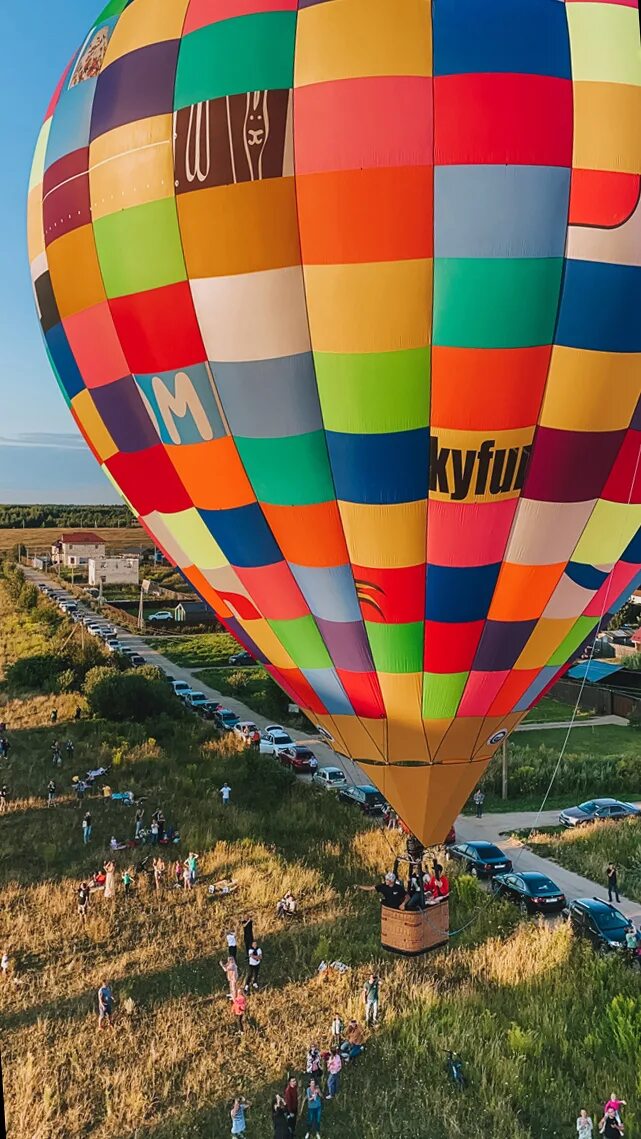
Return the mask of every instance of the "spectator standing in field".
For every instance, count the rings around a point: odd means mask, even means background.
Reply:
[[[87,812],[83,818],[82,822],[83,842],[86,846],[91,839],[92,831],[92,817],[90,812]]]
[[[306,1060],[306,1073],[320,1084],[322,1077],[322,1058],[318,1043],[314,1042],[308,1050]]]
[[[242,1034],[244,1033],[244,1018],[247,1006],[247,999],[242,991],[238,991],[232,1002],[232,1010],[235,1017],[239,1032]]]
[[[604,1115],[607,1114],[608,1110],[614,1110],[618,1124],[622,1124],[621,1115],[621,1108],[627,1105],[625,1101],[617,1097],[615,1093],[611,1093],[611,1098],[604,1104]]]
[[[7,980],[9,972],[10,960],[8,953],[4,951],[0,960],[0,972],[1,972],[3,981]]]
[[[159,826],[157,818],[153,818],[150,826],[151,840],[152,845],[157,845],[159,837]]]
[[[271,1108],[273,1131],[273,1139],[288,1139],[289,1134],[287,1108],[284,1098],[277,1092],[272,1102]]]
[[[581,1109],[576,1122],[576,1127],[578,1139],[592,1139],[593,1135],[593,1121],[585,1109]]]
[[[8,789],[6,785],[3,785],[0,789],[0,814],[5,813],[6,811],[8,799]]]
[[[242,1097],[238,1097],[234,1099],[230,1113],[232,1122],[231,1134],[234,1136],[244,1136],[246,1132],[246,1123],[245,1114],[251,1105]]]
[[[115,864],[111,859],[104,864],[105,875],[104,898],[107,899],[115,897]]]
[[[228,806],[230,801],[231,795],[231,788],[226,781],[220,789],[221,800],[223,806]]]
[[[319,1087],[314,1079],[312,1079],[305,1093],[307,1108],[307,1129],[305,1139],[311,1139],[312,1134],[320,1139],[320,1134],[322,1110],[322,1095]]]
[[[326,1099],[330,1100],[338,1094],[340,1082],[340,1073],[342,1069],[342,1062],[339,1049],[335,1047],[331,1049],[331,1053],[327,1063],[328,1079],[327,1092]]]
[[[341,1043],[344,1025],[342,1019],[338,1014],[334,1014],[331,1026],[331,1044],[336,1047],[340,1047]]]
[[[379,978],[377,974],[371,973],[364,987],[363,993],[366,1013],[366,1023],[368,1027],[375,1027],[378,1019],[379,995]]]
[[[51,779],[48,784],[47,789],[47,806],[50,807],[54,803],[56,795],[56,785],[55,780]]]
[[[187,859],[183,866],[183,888],[186,890],[191,890],[192,886],[192,882],[190,870],[189,865]]]
[[[107,981],[103,981],[98,991],[98,1009],[99,1017],[98,1028],[109,1027],[113,1028],[113,1005],[114,1001],[112,988]]]
[[[258,991],[259,985],[259,975],[263,956],[263,952],[254,939],[248,953],[248,962],[249,968],[244,991],[249,992],[250,985]]]
[[[50,722],[54,725],[57,721],[57,711],[55,708],[51,710],[50,717]]]
[[[138,807],[136,811],[135,818],[135,833],[134,837],[137,841],[141,834],[143,827],[144,810],[142,807]]]
[[[125,898],[130,897],[133,879],[131,868],[124,870],[121,876]]]
[[[246,955],[248,956],[254,940],[253,924],[253,920],[251,916],[247,916],[242,922],[244,946]]]
[[[237,961],[237,938],[234,930],[229,930],[225,935],[228,951],[228,955]]]
[[[606,871],[609,903],[612,903],[612,896],[614,893],[617,903],[620,903],[620,898],[618,888],[617,866],[612,862],[608,864]]]
[[[605,1113],[603,1118],[599,1124],[599,1133],[606,1139],[617,1139],[624,1134],[622,1125],[617,1120],[615,1111],[610,1108]]]
[[[153,866],[154,884],[156,893],[160,893],[162,886],[162,882],[165,871],[165,865],[162,858],[158,857],[153,859]]]
[[[78,913],[82,920],[85,921],[87,916],[90,893],[90,889],[87,883],[83,881],[77,891]]]
[[[175,885],[179,886],[179,887],[183,885],[183,865],[180,859],[177,859],[174,864],[173,870],[174,868]]]
[[[190,851],[187,860],[187,864],[189,871],[190,881],[191,887],[196,883],[198,862],[198,857],[195,853]]]
[[[299,1099],[298,1082],[296,1077],[290,1077],[284,1090],[284,1099],[286,1107],[288,1131],[288,1136],[293,1137],[295,1132],[299,1109]]]
[[[221,967],[225,974],[227,979],[229,990],[229,999],[233,1001],[236,995],[238,979],[238,966],[235,958],[228,956],[227,960],[220,962]]]
[[[480,819],[483,814],[483,808],[485,796],[480,786],[476,791],[473,797],[473,801],[476,807],[476,817]]]

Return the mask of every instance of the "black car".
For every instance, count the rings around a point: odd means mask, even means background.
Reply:
[[[229,657],[229,664],[233,666],[244,666],[256,664],[255,660],[249,652],[243,651]]]
[[[625,937],[630,923],[621,911],[611,904],[596,898],[582,898],[571,901],[564,915],[569,922],[574,933],[591,941],[594,947],[602,952],[623,951],[626,947]]]
[[[538,913],[557,912],[566,906],[566,897],[551,879],[542,874],[533,872],[505,873],[496,875],[492,880],[492,893],[515,902],[523,913]]]
[[[577,806],[564,809],[559,816],[559,822],[565,827],[574,827],[601,820],[619,820],[629,818],[635,818],[641,816],[641,811],[634,804],[623,802],[610,798],[601,798],[587,801]]]
[[[382,816],[387,804],[383,795],[374,787],[370,785],[349,785],[339,790],[338,795],[339,800],[357,805],[364,814],[371,816]]]
[[[475,876],[489,878],[496,874],[509,872],[512,868],[512,861],[495,845],[485,841],[455,844],[447,848],[447,858],[461,861],[466,871]]]
[[[140,655],[136,653],[129,654],[129,663],[132,667],[137,668],[143,666],[147,663],[145,659]]]
[[[209,700],[197,705],[194,710],[205,720],[215,720],[217,712],[223,707],[219,702]]]

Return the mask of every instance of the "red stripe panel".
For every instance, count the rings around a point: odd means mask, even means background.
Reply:
[[[622,444],[601,497],[612,502],[637,504],[641,503],[641,431],[629,430]]]
[[[385,718],[386,712],[376,672],[368,672],[358,673],[337,669],[337,674],[344,688],[356,715],[365,718]]]
[[[637,174],[579,169],[572,170],[569,221],[570,225],[579,225],[595,227],[614,228],[628,220],[638,203],[641,186],[641,176]]]
[[[146,374],[183,368],[206,361],[207,357],[195,312],[189,283],[185,281],[157,289],[113,299],[109,303],[115,327],[128,363],[132,373]]]
[[[507,715],[513,711],[516,705],[539,674],[540,670],[535,668],[527,670],[515,670],[508,675],[488,711],[488,716],[500,716]]]
[[[198,29],[226,19],[264,12],[287,11],[296,11],[298,7],[298,0],[214,0],[191,0],[187,14],[183,31],[184,36]]]
[[[572,81],[554,77],[506,73],[502,74],[475,74],[442,76],[434,79],[435,165],[460,164],[528,164],[572,167],[573,137]]]
[[[138,514],[145,515],[155,511],[163,513],[174,513],[192,508],[192,502],[179,479],[164,447],[158,445],[144,451],[128,453],[121,452],[106,460],[105,464],[121,490],[133,505]]]
[[[427,620],[425,624],[424,639],[424,661],[425,671],[443,674],[465,672],[471,669],[476,652],[485,623],[485,620],[457,623],[450,623]]]
[[[296,184],[303,264],[344,264],[431,258],[433,254],[433,187],[432,168],[425,166],[360,170],[347,170],[299,176]]]
[[[326,714],[327,711],[323,703],[313,689],[306,677],[297,669],[282,670],[270,665],[266,665],[266,670],[269,674],[285,691],[292,701],[301,707],[319,715]]]
[[[414,566],[393,568],[373,568],[353,565],[352,568],[363,617],[367,622],[388,623],[392,624],[423,621],[425,612],[425,565],[422,563]]]

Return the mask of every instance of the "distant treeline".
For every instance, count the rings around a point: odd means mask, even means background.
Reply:
[[[136,524],[134,517],[125,505],[89,505],[85,506],[71,505],[0,505],[0,529],[9,529],[22,527],[29,528],[47,528],[68,527],[81,528],[128,527]]]

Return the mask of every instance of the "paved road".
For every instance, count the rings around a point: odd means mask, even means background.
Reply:
[[[558,824],[558,809],[540,812],[510,812],[485,815],[482,819],[460,815],[455,824],[459,841],[471,841],[482,839],[498,843],[510,856],[516,868],[550,874],[569,899],[595,896],[607,898],[602,885],[593,882],[538,856],[511,835],[512,831],[523,830],[536,825],[543,827]],[[118,636],[124,644],[140,650],[149,663],[160,667],[174,678],[183,680],[212,699],[222,702],[242,719],[253,720],[261,729],[266,727],[269,721],[238,700],[223,694],[202,682],[198,675],[173,663],[152,647],[140,636],[118,627]],[[304,742],[314,741],[314,750],[321,766],[331,765],[341,767],[350,783],[366,783],[370,781],[354,761],[337,755],[329,746],[310,733],[295,730],[293,737]],[[622,898],[621,908],[626,915],[641,923],[641,904]],[[615,723],[625,725],[628,721],[612,716],[580,721],[581,726],[585,726]],[[523,730],[544,728],[567,727],[567,722],[523,725]],[[34,580],[51,580],[27,568],[26,574]]]

